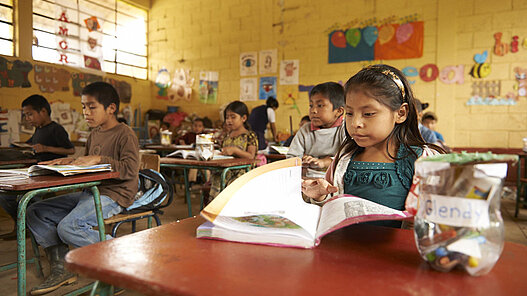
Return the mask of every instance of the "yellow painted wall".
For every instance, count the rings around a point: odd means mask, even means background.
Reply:
[[[510,41],[512,35],[520,35],[520,43],[527,35],[527,0],[457,0],[426,1],[416,0],[367,0],[357,1],[327,0],[323,1],[313,0],[152,0],[149,28],[149,50],[150,76],[153,80],[159,68],[166,67],[171,73],[177,68],[190,69],[196,81],[191,101],[168,102],[152,98],[152,107],[164,109],[166,105],[179,105],[183,111],[218,119],[218,107],[239,98],[239,53],[277,48],[279,59],[300,59],[300,83],[308,85],[329,81],[345,81],[368,62],[328,64],[328,36],[323,32],[336,22],[344,24],[356,18],[364,20],[373,17],[380,19],[394,15],[398,17],[417,13],[425,23],[424,56],[417,59],[377,61],[390,64],[400,68],[411,66],[418,68],[429,63],[437,64],[440,69],[449,65],[465,64],[465,84],[446,85],[438,80],[427,83],[417,78],[413,88],[418,98],[431,104],[430,108],[439,115],[439,129],[451,146],[496,147],[521,147],[521,137],[527,137],[527,98],[522,98],[516,106],[466,106],[465,102],[469,99],[474,79],[467,75],[473,63],[472,56],[485,50],[491,52],[494,44],[493,33],[500,31],[504,33],[503,41]],[[502,80],[502,95],[511,90],[515,82],[513,70],[515,66],[527,67],[527,49],[521,47],[520,52],[502,57],[490,55],[492,74],[485,80]],[[199,71],[219,71],[219,96],[217,105],[205,105],[198,102],[197,89]],[[293,116],[295,130],[301,115],[307,115],[308,104],[307,93],[300,93],[297,101],[302,114],[280,102],[281,106],[276,113],[278,130],[287,131],[289,127],[289,116]],[[250,109],[264,101],[248,102]],[[278,97],[284,94],[284,88],[279,85]],[[282,21],[284,25],[282,33],[278,24]],[[157,87],[151,90],[154,98]]]

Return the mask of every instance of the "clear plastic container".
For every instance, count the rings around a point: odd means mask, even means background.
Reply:
[[[490,153],[481,159],[481,154],[465,153],[461,156],[442,155],[417,161],[415,166],[416,176],[420,178],[419,199],[419,205],[414,224],[415,241],[421,257],[437,270],[447,272],[456,267],[463,269],[471,275],[476,276],[488,273],[500,257],[504,243],[504,228],[503,221],[500,211],[500,195],[503,183],[507,170],[507,165],[502,157],[492,157]],[[518,157],[511,155],[509,160],[513,161]]]
[[[196,146],[195,148],[196,154],[200,160],[209,160],[213,158],[214,154],[214,145],[213,134],[198,134],[196,137]]]

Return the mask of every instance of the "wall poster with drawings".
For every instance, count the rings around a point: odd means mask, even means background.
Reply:
[[[258,85],[257,78],[243,78],[241,79],[240,80],[240,100],[243,101],[253,101],[257,100],[257,93]]]
[[[257,75],[257,52],[247,52],[245,53],[241,53],[240,56],[240,76],[248,76]]]

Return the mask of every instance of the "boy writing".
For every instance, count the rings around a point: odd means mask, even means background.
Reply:
[[[82,92],[81,102],[84,116],[89,126],[93,129],[87,140],[85,156],[76,159],[70,158],[62,158],[42,163],[47,164],[93,165],[107,163],[111,164],[113,171],[119,172],[119,178],[103,181],[99,187],[103,218],[106,219],[117,214],[132,204],[138,188],[139,152],[138,139],[130,127],[117,121],[116,114],[119,109],[119,98],[117,92],[110,84],[102,82],[95,82],[85,87]],[[50,264],[50,274],[41,285],[34,287],[31,291],[31,295],[39,295],[53,291],[66,284],[76,282],[76,275],[69,272],[64,268],[64,257],[69,250],[68,245],[79,247],[88,245],[99,241],[98,232],[92,228],[97,225],[96,215],[92,193],[83,191],[71,193],[53,198],[40,201],[30,205],[27,211],[27,224],[37,241],[46,251]]]
[[[61,125],[51,120],[51,110],[50,105],[46,99],[40,95],[31,95],[22,102],[22,107],[23,115],[28,122],[37,129],[32,136],[26,143],[30,144],[35,152],[35,156],[39,162],[64,157],[75,152],[74,146],[70,141],[67,133]],[[17,218],[17,195],[9,194],[0,194],[0,205],[16,222]],[[0,239],[9,240],[16,238],[16,223],[12,232],[0,235]]]
[[[345,139],[345,129],[343,124],[344,104],[345,100],[343,87],[340,84],[332,82],[327,82],[315,86],[311,91],[309,95],[309,117],[312,123],[303,125],[296,134],[292,141],[288,152],[287,157],[301,157],[304,165],[308,169],[302,174],[306,177],[323,177],[324,173],[331,163],[333,157]]]

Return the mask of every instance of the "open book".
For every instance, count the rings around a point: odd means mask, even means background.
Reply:
[[[349,195],[342,195],[333,197],[321,207],[317,205],[305,203],[301,194],[301,158],[291,158],[256,168],[238,178],[221,192],[200,214],[209,221],[197,227],[197,237],[260,244],[295,247],[310,248],[317,246],[324,235],[346,226],[357,223],[378,220],[398,220],[412,217],[409,213],[392,209],[367,200]]]
[[[107,171],[111,171],[111,164],[99,164],[97,165],[86,166],[66,165],[33,165],[28,168],[12,169],[8,169],[0,170],[0,178],[9,177],[21,176],[28,177],[51,174],[60,174],[64,176],[68,176],[78,174],[97,172]]]
[[[270,147],[270,152],[272,153],[276,153],[286,155],[288,153],[289,149],[289,147],[282,146],[278,146],[272,145]]]
[[[198,160],[199,158],[195,150],[177,150],[167,155],[166,157],[171,157],[189,159],[194,159]],[[230,159],[235,158],[232,156],[222,155],[220,151],[216,150],[215,150],[213,155],[212,160],[221,159]]]

